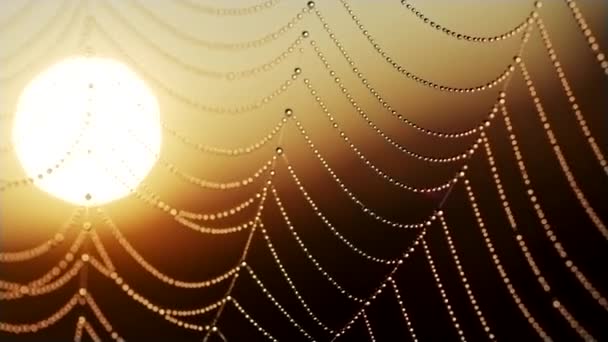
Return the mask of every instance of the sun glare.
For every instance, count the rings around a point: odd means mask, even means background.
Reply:
[[[16,110],[12,135],[12,142],[19,160],[27,175],[35,180],[35,184],[45,192],[68,202],[80,205],[98,205],[124,197],[144,179],[156,162],[160,151],[161,137],[159,106],[156,99],[146,84],[125,65],[114,60],[95,57],[72,57],[56,63],[35,77],[24,89],[20,96]]]

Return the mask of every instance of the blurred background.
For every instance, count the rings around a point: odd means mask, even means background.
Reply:
[[[205,6],[239,8],[258,4],[253,0],[223,2],[207,0],[107,0],[34,2],[13,0],[0,2],[0,109],[1,179],[25,177],[16,157],[10,149],[11,118],[21,91],[33,77],[61,59],[90,52],[122,61],[147,82],[159,100],[163,124],[197,143],[228,148],[246,146],[263,138],[291,109],[338,177],[361,201],[381,215],[399,222],[421,222],[433,212],[446,193],[422,194],[405,191],[380,178],[352,152],[302,82],[308,78],[351,142],[378,168],[403,183],[418,187],[438,185],[453,177],[465,163],[497,252],[520,297],[545,331],[556,340],[575,340],[578,336],[551,305],[557,297],[586,329],[599,340],[608,339],[608,313],[590,296],[563,264],[530,207],[500,114],[487,131],[519,228],[552,290],[552,296],[542,291],[517,245],[497,194],[482,148],[469,160],[444,165],[414,159],[385,142],[354,109],[333,79],[338,76],[354,99],[385,134],[409,149],[422,155],[448,156],[467,151],[477,136],[449,140],[423,135],[390,114],[363,85],[313,13],[305,13],[293,26],[261,47],[234,51],[206,46],[200,42],[238,42],[254,40],[278,30],[308,6],[306,1],[285,0],[249,16],[216,16],[201,10]],[[216,156],[191,148],[164,129],[161,157],[189,175],[216,181],[231,181],[249,177],[281,149],[313,200],[338,231],[369,254],[387,258],[397,257],[410,246],[419,232],[393,228],[369,218],[339,189],[290,119],[271,141],[253,153],[238,157]],[[386,52],[403,67],[425,79],[456,87],[474,87],[497,78],[513,60],[521,41],[519,35],[503,41],[483,44],[454,39],[424,23],[397,1],[348,1],[364,26]],[[598,232],[571,191],[548,142],[521,74],[517,68],[506,92],[515,132],[540,202],[564,248],[601,294],[608,294],[606,240]],[[372,47],[339,1],[317,1],[315,5],[364,76],[392,108],[420,126],[437,131],[456,132],[478,126],[495,104],[500,88],[474,93],[441,92],[405,78]],[[104,205],[104,209],[139,253],[153,266],[176,279],[195,281],[213,278],[237,264],[248,237],[248,230],[226,235],[205,235],[182,226],[166,213],[132,196]],[[499,340],[531,340],[538,337],[513,302],[487,251],[462,185],[456,185],[443,206],[464,270],[491,329]],[[606,196],[608,179],[585,141],[536,28],[522,54],[563,152],[585,196],[603,221],[608,219]],[[322,266],[353,295],[367,297],[393,267],[370,262],[350,250],[327,229],[308,204],[279,157],[273,182],[298,235]],[[539,10],[581,110],[602,152],[607,148],[607,79],[565,1],[546,1]],[[335,289],[307,259],[286,226],[272,196],[268,196],[261,218],[288,273],[313,312],[330,327],[340,329],[360,307]],[[75,207],[31,186],[9,189],[1,193],[1,252],[30,248],[53,236]],[[127,340],[201,340],[205,334],[178,327],[132,300],[116,284],[88,266],[86,285],[117,332]],[[407,258],[395,277],[419,340],[454,340],[458,339],[421,248]],[[471,35],[496,36],[520,24],[533,11],[532,1],[436,1],[412,3],[429,17],[448,28]],[[230,281],[203,289],[180,289],[161,282],[142,269],[121,247],[101,220],[91,219],[118,272],[138,293],[160,306],[186,309],[204,306],[223,297]],[[263,188],[265,176],[235,190],[204,189],[181,179],[158,162],[143,183],[172,207],[197,212],[219,212],[244,201]],[[304,311],[278,269],[261,233],[254,233],[247,260],[276,299],[317,340],[332,339]],[[486,338],[463,288],[439,224],[428,230],[427,240],[443,284],[466,336],[472,341]],[[246,272],[241,273],[232,294],[261,326],[281,342],[305,339],[273,305]],[[81,275],[51,294],[0,302],[0,322],[25,323],[45,318],[66,302],[83,283]],[[386,291],[366,310],[378,341],[406,340],[410,337],[392,292]],[[66,233],[66,242],[33,261],[0,264],[0,279],[22,283],[37,278],[62,260],[79,229]],[[0,331],[2,341],[44,341],[72,339],[78,316],[84,314],[104,340],[110,339],[87,307],[77,307],[59,323],[34,334],[11,335]],[[229,303],[217,324],[227,340],[263,341],[264,337]],[[602,48],[608,46],[606,19],[608,2],[585,0],[577,3]],[[296,67],[302,72],[289,88],[256,110],[243,113],[213,113],[192,107],[184,98],[209,106],[232,108],[255,103],[290,81]],[[208,77],[199,70],[236,73],[268,63],[284,53],[306,30],[309,34],[280,63],[247,78]],[[257,204],[217,225],[227,226],[244,222],[255,215]],[[359,319],[343,340],[367,340],[365,325]],[[216,312],[186,318],[193,324],[209,325]],[[331,76],[311,47],[313,40],[337,75]]]

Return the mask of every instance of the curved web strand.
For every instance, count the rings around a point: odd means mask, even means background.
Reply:
[[[12,83],[22,78],[26,74],[37,69],[36,67],[43,61],[48,60],[49,56],[54,54],[63,44],[65,39],[74,28],[80,15],[84,10],[83,1],[78,1],[77,3],[71,11],[66,11],[63,9],[57,12],[58,16],[66,15],[66,13],[71,13],[68,21],[48,44],[45,44],[45,48],[41,49],[39,53],[33,58],[17,69],[7,72],[5,68],[2,68],[4,74],[0,74],[0,82],[5,83]],[[30,47],[33,42],[28,41],[21,47],[12,54],[0,57],[0,60],[3,64],[10,60],[18,59],[18,55],[21,54],[23,49]],[[48,26],[43,26],[42,28],[45,32],[48,31]],[[70,2],[65,1],[66,4]]]
[[[608,299],[601,294],[571,258],[560,241],[551,224],[548,220],[545,212],[537,196],[537,192],[534,187],[531,180],[518,143],[506,106],[503,106],[503,118],[508,131],[513,153],[518,165],[520,178],[524,184],[526,190],[526,194],[531,205],[539,222],[556,253],[562,260],[567,269],[572,273],[586,291],[608,312]]]
[[[228,270],[224,273],[216,277],[202,281],[194,282],[180,280],[165,274],[153,266],[143,257],[137,251],[122,234],[117,226],[111,218],[102,209],[99,212],[103,221],[108,227],[121,246],[143,269],[159,280],[167,284],[175,287],[195,289],[208,287],[229,280],[239,271],[239,267],[234,267]]]
[[[533,318],[530,313],[521,306],[521,298],[517,295],[508,275],[500,261],[489,234],[480,211],[476,198],[469,180],[466,178],[464,184],[469,201],[476,218],[477,224],[484,238],[485,245],[492,256],[494,264],[502,279],[512,296],[515,302],[519,307],[521,312],[527,317],[529,322],[540,336],[545,340],[550,339],[544,331]],[[576,332],[586,341],[595,340],[580,324],[569,312],[558,299],[553,298],[552,307],[557,310]]]
[[[234,81],[257,76],[263,73],[269,72],[283,63],[292,55],[297,52],[297,48],[303,43],[304,39],[301,35],[297,36],[293,41],[276,56],[272,58],[267,62],[241,70],[229,71],[216,71],[209,68],[200,67],[182,59],[173,53],[166,50],[153,39],[149,38],[128,21],[124,15],[110,3],[102,2],[102,5],[110,15],[134,36],[151,50],[185,71],[194,75],[201,77],[220,80]],[[113,45],[122,46],[117,39],[109,35],[107,36],[113,40]]]
[[[0,56],[0,62],[4,64],[11,60],[16,59],[27,49],[36,44],[47,32],[48,34],[49,27],[56,27],[59,19],[73,11],[77,11],[79,5],[75,6],[72,11],[68,11],[70,5],[70,1],[64,0],[59,6],[55,12],[48,21],[43,24],[37,31],[28,38],[22,42],[8,54]],[[24,6],[24,10],[30,7],[34,1],[30,1]],[[0,25],[0,29],[10,27],[3,24]],[[70,22],[66,23],[69,27]]]
[[[482,84],[470,87],[456,87],[437,83],[418,76],[405,68],[399,64],[378,44],[376,40],[362,24],[355,14],[350,14],[356,26],[375,50],[383,59],[386,63],[392,66],[395,70],[408,79],[412,80],[423,86],[447,92],[462,93],[472,93],[484,91],[495,87],[504,82],[515,69],[511,64],[507,65],[503,71],[493,79]],[[327,21],[319,10],[315,8],[314,12],[329,35],[335,35],[331,30]],[[352,11],[346,1],[340,0],[350,13]],[[343,49],[341,43],[339,48]]]
[[[0,252],[0,262],[9,263],[27,261],[44,255],[50,251],[53,248],[61,244],[65,241],[65,235],[70,229],[74,227],[77,221],[81,218],[84,211],[84,207],[77,207],[70,215],[68,219],[61,226],[53,238],[47,240],[34,247],[29,248],[25,250],[15,251]]]
[[[503,41],[513,37],[524,30],[530,24],[528,20],[532,17],[532,13],[512,28],[502,33],[490,36],[471,35],[456,31],[438,23],[430,18],[424,13],[418,9],[408,0],[401,0],[401,3],[405,8],[408,11],[425,24],[442,33],[455,39],[478,43],[490,43]],[[540,1],[534,1],[534,7],[539,8],[542,6]]]
[[[203,5],[191,0],[178,0],[175,2],[183,6],[201,13],[217,16],[240,16],[258,14],[263,11],[268,10],[273,8],[281,2],[281,0],[264,0],[253,5],[240,7],[218,7]]]
[[[604,154],[598,145],[595,137],[592,133],[574,94],[554,48],[547,29],[544,24],[543,20],[539,17],[536,21],[538,27],[546,50],[551,60],[562,87],[572,110],[575,115],[578,124],[589,145],[593,152],[596,159],[607,175],[608,175],[608,163]]]
[[[260,225],[260,230],[275,262],[281,273],[288,284],[290,288],[298,300],[309,316],[324,330],[330,333],[333,333],[333,330],[324,323],[321,320],[311,309],[305,301],[296,287],[293,281],[287,272],[287,268],[283,265],[266,229],[265,228],[263,223],[261,220],[257,223]]]
[[[153,11],[144,6],[138,0],[134,0],[128,3],[139,10],[138,11],[174,37],[195,46],[199,46],[207,49],[231,51],[239,51],[262,47],[277,40],[295,28],[309,11],[308,7],[304,7],[290,18],[286,23],[282,25],[277,29],[262,36],[251,40],[235,42],[215,41],[204,40],[197,36],[183,31],[176,25],[172,24],[161,18]]]
[[[564,0],[566,3],[574,19],[575,19],[591,50],[595,55],[597,61],[600,65],[605,75],[608,76],[608,60],[606,60],[606,54],[602,51],[597,38],[594,34],[585,17],[579,8],[575,0]]]
[[[585,195],[579,186],[574,175],[571,170],[548,120],[548,118],[541,101],[537,94],[536,89],[525,64],[523,60],[519,63],[521,72],[527,85],[530,96],[534,102],[535,108],[544,131],[551,146],[553,152],[559,164],[560,169],[565,177],[570,188],[575,195],[579,203],[591,221],[606,240],[608,240],[608,229],[600,217],[592,206],[588,201]]]
[[[88,25],[101,34],[104,39],[112,45],[113,49],[125,58],[129,65],[138,71],[142,77],[177,101],[198,111],[206,113],[233,115],[256,111],[262,108],[276,98],[287,91],[293,84],[298,75],[294,74],[274,89],[271,93],[252,103],[230,107],[219,105],[211,105],[201,102],[196,98],[182,93],[174,89],[147,70],[134,58],[125,50],[120,46],[114,43],[109,33],[92,18],[88,18]]]

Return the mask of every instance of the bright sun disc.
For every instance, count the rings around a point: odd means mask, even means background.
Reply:
[[[160,115],[157,100],[145,83],[125,65],[114,60],[94,57],[73,57],[55,64],[37,76],[25,87],[18,101],[12,135],[13,145],[19,160],[27,175],[35,180],[35,184],[41,189],[65,201],[80,205],[98,205],[124,197],[143,180],[157,161],[161,143]]]

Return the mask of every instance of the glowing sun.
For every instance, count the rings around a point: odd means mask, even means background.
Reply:
[[[63,200],[80,205],[98,205],[124,197],[143,180],[157,161],[161,143],[160,115],[157,100],[144,82],[125,65],[114,60],[94,57],[72,57],[56,63],[38,75],[25,87],[18,100],[12,134],[12,140],[18,159],[28,176],[34,179],[37,186],[44,191]]]

